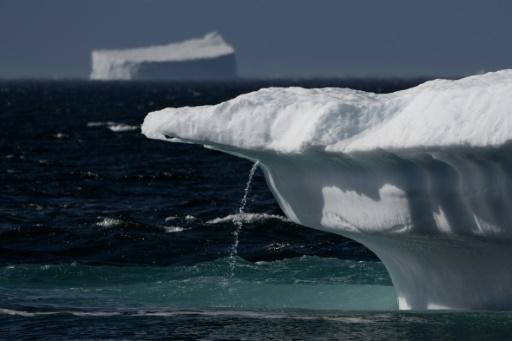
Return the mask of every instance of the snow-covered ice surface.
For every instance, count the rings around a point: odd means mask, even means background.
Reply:
[[[192,142],[260,162],[268,184],[288,218],[303,225],[344,235],[364,244],[378,255],[392,276],[400,309],[512,309],[512,148],[509,142],[512,137],[512,69],[454,80],[433,80],[410,89],[389,94],[376,94],[346,89],[269,88],[243,95],[218,105],[195,107],[171,108],[149,113],[141,129],[147,137],[175,142]]]
[[[458,80],[438,80],[430,81],[413,88],[389,94],[377,94],[343,88],[304,89],[300,88],[268,88],[244,95],[218,105],[197,107],[171,108],[149,114],[144,123],[144,132],[148,137],[165,139],[164,134],[212,145],[223,145],[239,149],[258,150],[271,150],[284,153],[303,152],[309,148],[319,148],[328,151],[345,153],[381,149],[397,149],[460,145],[479,146],[500,145],[512,137],[512,69],[498,72],[473,76]]]
[[[154,64],[187,62],[219,58],[234,55],[234,51],[233,47],[226,43],[222,37],[217,32],[212,32],[203,37],[165,45],[135,48],[131,49],[107,50],[94,50],[92,53],[92,66],[91,79],[101,80],[110,79],[114,79],[127,80],[135,78],[141,66],[150,63]]]

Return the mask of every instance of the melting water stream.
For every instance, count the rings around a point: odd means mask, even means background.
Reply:
[[[247,203],[247,199],[253,177],[257,168],[259,164],[259,161],[256,161],[253,165],[250,171],[248,179],[245,187],[243,196],[241,200],[239,210],[233,221],[235,228],[233,232],[234,239],[230,250],[229,263],[229,278],[233,278],[235,273],[236,262],[236,258],[238,254],[239,235],[243,227],[243,214]]]

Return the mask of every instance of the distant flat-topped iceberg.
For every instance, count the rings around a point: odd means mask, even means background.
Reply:
[[[116,50],[96,50],[92,52],[92,70],[90,78],[97,80],[120,80],[145,79],[190,80],[228,79],[236,77],[236,59],[234,50],[218,33],[210,33],[203,37],[166,45]]]
[[[192,142],[260,162],[268,184],[286,215],[299,224],[347,236],[362,243],[375,252],[388,269],[396,290],[400,309],[512,309],[512,143],[512,69],[454,80],[433,80],[410,89],[389,94],[377,94],[345,89],[270,88],[243,95],[218,105],[195,107],[171,108],[149,113],[141,129],[147,137],[175,142]]]

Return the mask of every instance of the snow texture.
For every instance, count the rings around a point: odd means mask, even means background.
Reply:
[[[500,145],[512,137],[512,69],[498,72],[473,76],[458,80],[438,80],[430,81],[413,88],[389,94],[377,94],[343,88],[306,89],[300,88],[268,88],[247,94],[218,105],[197,107],[170,108],[148,114],[142,130],[148,137],[165,139],[164,135],[178,137],[182,139],[251,150],[273,150],[279,152],[301,152],[311,147],[319,148],[335,152],[349,152],[370,150],[462,145],[479,146]]]

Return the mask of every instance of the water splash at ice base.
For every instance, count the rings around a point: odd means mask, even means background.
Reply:
[[[393,281],[400,309],[512,309],[512,226],[512,147],[509,142],[512,138],[512,70],[474,76],[455,81],[439,80],[428,82],[412,89],[380,95],[347,89],[263,89],[214,106],[171,108],[149,114],[141,128],[147,137],[178,142],[194,142],[259,162],[270,188],[286,215],[299,224],[343,235],[360,242],[375,252],[385,265]]]

